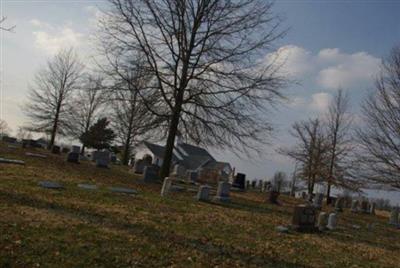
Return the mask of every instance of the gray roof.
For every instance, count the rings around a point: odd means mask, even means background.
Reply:
[[[211,162],[216,162],[212,155],[206,150],[200,147],[199,147],[185,143],[182,143],[175,147],[174,153],[172,161],[176,163],[182,164],[186,169],[191,170],[195,170],[204,165]],[[165,150],[165,147],[147,142],[144,142],[145,146],[156,156],[160,158],[163,158]],[[180,158],[175,155],[176,151],[179,154]]]

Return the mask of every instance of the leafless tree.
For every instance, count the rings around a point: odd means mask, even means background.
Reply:
[[[353,150],[351,133],[352,117],[349,112],[349,97],[343,89],[339,89],[330,104],[326,120],[326,134],[329,145],[328,154],[328,171],[326,179],[327,183],[327,204],[331,204],[330,194],[332,185],[333,185],[343,188],[354,188],[355,185],[348,173],[352,160],[349,158]]]
[[[0,119],[0,136],[5,136],[10,134],[11,130],[8,125],[6,121],[2,119]]]
[[[16,137],[20,140],[28,139],[32,139],[32,135],[30,131],[26,127],[22,126],[21,126],[19,127],[18,128],[18,129]]]
[[[119,141],[122,146],[122,164],[127,165],[131,156],[133,147],[142,141],[153,137],[155,129],[160,125],[156,121],[157,118],[149,111],[139,95],[143,96],[148,93],[142,91],[147,89],[147,84],[151,82],[152,77],[148,75],[146,71],[144,58],[139,56],[133,56],[127,61],[121,59],[117,56],[108,54],[108,59],[115,59],[109,62],[109,70],[106,72],[112,81],[112,92],[110,102],[111,122]],[[145,104],[150,105],[150,101]]]
[[[33,86],[30,88],[29,97],[29,102],[24,108],[25,113],[30,120],[29,126],[31,131],[50,133],[50,141],[48,147],[52,148],[57,134],[64,134],[67,127],[66,117],[67,112],[66,110],[67,104],[71,99],[74,90],[78,88],[80,78],[82,73],[83,67],[73,49],[63,49],[56,54],[52,59],[47,62],[47,65],[36,74]]]
[[[83,133],[87,132],[89,129],[99,118],[102,108],[107,100],[107,96],[104,92],[103,78],[89,73],[83,80],[80,88],[74,94],[66,109],[67,113],[67,134],[76,139],[80,139]],[[81,154],[84,154],[85,149],[85,145],[84,143],[81,149]]]
[[[0,20],[0,30],[11,32],[15,29],[16,26],[14,25],[15,26],[10,26],[6,27],[2,26],[3,24],[7,19],[8,18],[3,16]]]
[[[279,18],[272,14],[272,3],[262,0],[237,0],[231,1],[209,0],[109,0],[112,7],[101,24],[103,40],[109,40],[109,50],[122,52],[128,55],[135,53],[144,54],[146,62],[146,72],[153,77],[152,83],[147,86],[146,95],[138,94],[148,110],[168,124],[165,130],[167,138],[165,154],[161,173],[162,177],[168,176],[173,152],[175,138],[179,130],[184,139],[203,145],[244,151],[259,148],[259,144],[264,142],[272,129],[268,119],[268,111],[282,96],[280,90],[286,80],[277,75],[277,65],[263,60],[267,52],[271,52],[274,41],[282,36]]]
[[[364,102],[362,108],[362,113],[365,124],[362,128],[358,130],[358,136],[361,148],[359,155],[360,165],[359,174],[374,184],[384,185],[393,188],[400,188],[400,46],[393,49],[389,57],[383,61],[381,74],[377,79],[375,84],[376,90]]]
[[[287,177],[286,173],[281,171],[276,171],[272,179],[272,186],[274,191],[281,192],[282,188],[286,188],[288,184]]]
[[[298,122],[294,123],[290,132],[291,136],[295,138],[296,143],[293,147],[287,148],[281,148],[279,152],[295,160],[299,165],[299,177],[303,179],[307,182],[308,193],[312,195],[315,183],[323,181],[323,179],[327,173],[327,167],[329,144],[324,131],[323,125],[319,119],[309,119],[311,120]]]

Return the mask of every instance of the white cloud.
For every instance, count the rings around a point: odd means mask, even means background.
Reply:
[[[54,54],[62,48],[77,47],[82,43],[83,34],[75,31],[71,28],[67,26],[61,27],[52,27],[52,30],[42,22],[36,20],[32,20],[31,23],[39,27],[43,27],[47,30],[35,31],[34,30],[33,34],[35,41],[34,40],[35,47],[40,49],[44,51],[48,54]]]
[[[380,59],[373,56],[365,52],[359,52],[352,54],[342,54],[337,50],[329,54],[325,53],[323,57],[324,59],[337,60],[336,64],[329,66],[320,70],[317,76],[317,83],[324,88],[329,89],[336,89],[341,87],[349,89],[370,83],[374,77],[379,71]]]
[[[319,93],[313,94],[311,97],[310,108],[311,108],[320,112],[323,112],[327,110],[331,101],[332,97],[329,93],[321,92]]]
[[[319,87],[323,89],[336,89],[340,87],[347,89],[359,88],[371,84],[372,80],[379,70],[380,59],[362,51],[351,54],[341,52],[338,48],[326,48],[322,49],[317,53],[313,53],[301,47],[293,45],[287,45],[278,49],[275,53],[266,54],[266,62],[269,63],[273,62],[281,67],[281,72],[291,78],[295,78],[303,82],[310,79]]]

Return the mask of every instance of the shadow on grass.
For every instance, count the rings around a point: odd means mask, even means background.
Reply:
[[[114,229],[128,232],[140,236],[145,236],[150,243],[161,246],[163,242],[167,241],[183,248],[189,248],[193,250],[197,250],[202,252],[209,256],[210,260],[221,260],[221,257],[224,258],[239,260],[247,265],[257,265],[265,267],[302,267],[297,264],[285,261],[269,258],[260,254],[252,254],[252,252],[245,251],[229,246],[221,246],[211,242],[204,242],[200,239],[188,238],[174,233],[167,230],[163,232],[151,226],[138,223],[131,223],[127,220],[123,218],[113,217],[111,215],[103,214],[82,208],[74,207],[42,200],[28,196],[4,191],[0,190],[0,200],[5,203],[22,205],[39,209],[46,209],[48,212],[71,217],[86,221],[94,225],[99,225]],[[229,204],[234,207],[237,206],[243,210],[243,204]],[[173,247],[166,250],[174,251]]]

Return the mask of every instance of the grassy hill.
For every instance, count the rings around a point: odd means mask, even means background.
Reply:
[[[231,267],[236,266],[257,267],[400,267],[400,231],[387,225],[388,216],[379,211],[376,216],[353,214],[347,210],[339,215],[338,230],[311,234],[291,232],[287,234],[276,232],[276,226],[290,224],[293,206],[301,201],[286,197],[281,197],[282,205],[276,206],[265,203],[265,194],[253,192],[232,194],[232,203],[226,204],[197,202],[193,200],[194,193],[186,192],[174,193],[165,199],[160,196],[161,185],[143,183],[125,167],[113,166],[109,170],[96,168],[93,163],[83,162],[78,165],[64,162],[65,156],[49,155],[46,160],[24,156],[26,151],[36,151],[32,149],[12,149],[0,143],[0,157],[25,160],[26,166],[0,164],[0,267],[154,267],[158,266],[189,267]],[[137,189],[139,194],[135,196],[113,193],[106,190],[107,186],[123,186]],[[63,183],[66,188],[60,191],[40,188],[37,183],[42,180],[53,180]],[[78,188],[77,183],[94,183],[101,187],[97,192]],[[361,229],[355,229],[352,225],[359,225]],[[373,222],[373,228],[366,227]],[[327,212],[332,208],[324,208]]]

